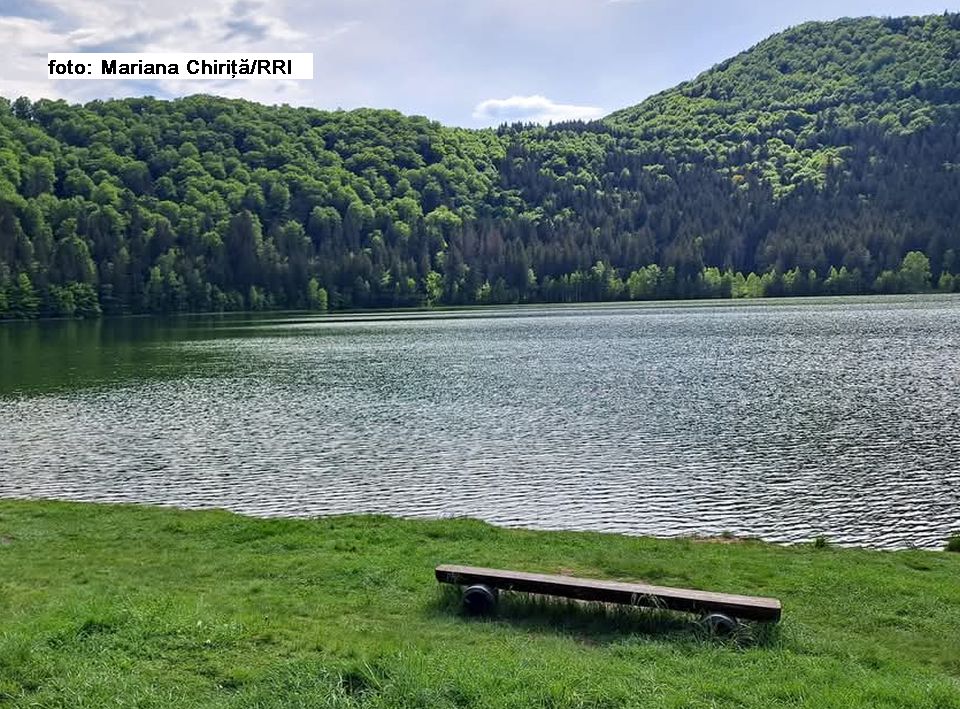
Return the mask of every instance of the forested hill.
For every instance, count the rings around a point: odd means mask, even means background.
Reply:
[[[910,291],[960,288],[960,149],[960,14],[920,18],[846,20],[791,29],[675,88],[598,122],[470,131],[388,111],[326,112],[199,96],[173,101],[131,99],[72,106],[62,102],[0,99],[0,317],[287,307],[374,307],[475,303]]]

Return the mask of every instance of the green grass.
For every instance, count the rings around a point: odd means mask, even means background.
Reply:
[[[249,519],[225,513],[49,503],[0,502],[0,707],[684,707],[960,707],[960,555],[914,551],[884,553],[808,545],[786,548],[762,544],[651,540],[593,534],[508,531],[472,521],[417,522],[358,516],[310,521]],[[456,597],[433,581],[432,566],[446,561],[778,596],[784,603],[784,622],[775,630],[752,627],[730,640],[710,639],[686,616],[509,598],[496,619],[470,619],[459,615]]]

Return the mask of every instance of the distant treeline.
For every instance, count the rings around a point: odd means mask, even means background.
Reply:
[[[534,272],[530,271],[527,290],[512,289],[502,280],[481,287],[475,302],[506,304],[524,302],[566,303],[625,300],[715,299],[831,295],[893,294],[902,293],[953,292],[960,291],[960,278],[944,272],[933,287],[929,258],[921,252],[909,252],[896,270],[885,270],[873,280],[866,279],[859,269],[832,268],[822,277],[813,270],[806,271],[796,268],[782,273],[774,269],[763,274],[722,271],[716,267],[704,268],[695,279],[680,278],[673,267],[663,269],[655,263],[633,272],[625,278],[615,269],[600,261],[588,271],[578,271],[555,279],[549,277],[538,283]]]
[[[196,96],[174,101],[140,98],[72,105],[59,101],[0,100],[0,318],[283,308],[330,309],[493,303],[909,292],[956,290],[960,262],[960,14],[919,18],[847,20],[792,29],[678,87],[599,122],[467,130],[382,110],[323,111]]]
[[[688,299],[726,299],[823,295],[914,294],[936,291],[945,293],[960,292],[960,277],[944,272],[933,286],[929,257],[920,252],[909,252],[898,269],[884,271],[873,281],[866,280],[859,269],[833,268],[822,278],[813,270],[805,272],[798,268],[782,273],[775,270],[761,274],[723,271],[715,267],[704,268],[696,279],[680,279],[672,266],[664,270],[656,263],[632,272],[625,278],[615,269],[600,261],[590,269],[539,281],[531,268],[525,288],[512,288],[501,278],[494,283],[484,282],[471,299],[461,302],[467,304],[568,303]],[[27,274],[21,273],[13,285],[0,290],[0,318],[73,317],[98,317],[103,313],[96,291],[90,284],[73,282],[64,286],[51,285],[41,292],[34,287]],[[278,304],[253,285],[247,299],[235,293],[215,305],[218,311],[272,309]],[[407,306],[441,305],[445,303],[439,274],[431,272],[418,295],[403,304]],[[323,312],[329,308],[328,293],[312,278],[308,284],[307,308]],[[161,295],[154,312],[167,313],[187,310],[189,303],[184,300],[180,308],[168,308],[165,296]]]

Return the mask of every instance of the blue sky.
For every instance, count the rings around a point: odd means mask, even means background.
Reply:
[[[147,94],[166,97],[200,92],[321,108],[388,107],[462,126],[494,125],[505,120],[554,120],[598,117],[683,81],[793,24],[848,16],[921,14],[960,10],[958,0],[810,0],[799,2],[741,0],[347,0],[0,0],[0,96],[61,97],[73,101]],[[315,54],[315,79],[308,82],[191,82],[53,81],[46,79],[46,52],[57,51],[219,51],[309,51]]]

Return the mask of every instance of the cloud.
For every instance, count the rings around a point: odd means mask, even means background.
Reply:
[[[9,98],[26,95],[34,99],[43,97],[82,100],[105,96],[119,97],[149,93],[162,97],[194,93],[214,93],[269,102],[303,102],[309,99],[298,82],[257,82],[245,81],[219,82],[162,80],[150,82],[112,81],[60,81],[47,79],[45,55],[49,52],[120,51],[151,52],[203,51],[309,51],[326,38],[308,35],[277,14],[267,0],[208,0],[204,4],[191,0],[166,0],[156,3],[144,3],[139,0],[39,0],[33,4],[29,17],[18,4],[10,7],[15,14],[0,15],[0,95]],[[335,26],[329,33],[332,38],[340,28]]]
[[[605,21],[602,12],[598,12],[598,0],[462,0],[458,5],[461,15],[476,20],[488,20],[498,24],[522,28],[526,32],[539,34],[553,30],[578,31],[602,26]]]
[[[531,95],[529,96],[514,96],[504,99],[488,99],[478,103],[473,113],[474,119],[489,124],[494,124],[516,122],[553,123],[571,120],[591,120],[601,118],[605,113],[603,109],[598,107],[556,103],[543,95]]]
[[[0,64],[3,68],[0,77],[0,95],[12,99],[22,95],[28,95],[32,98],[49,97],[57,96],[52,83],[46,79],[46,53],[52,51],[56,51],[61,37],[51,29],[48,23],[39,20],[22,17],[0,17]]]
[[[64,98],[72,102],[150,94],[164,99],[200,92],[259,101],[330,108],[393,108],[460,125],[488,125],[515,120],[548,122],[601,116],[597,85],[592,83],[581,105],[565,105],[537,96],[488,101],[477,107],[478,119],[471,119],[471,109],[480,98],[511,96],[513,85],[534,86],[547,96],[561,96],[567,85],[581,86],[594,74],[585,63],[561,48],[574,28],[581,37],[612,13],[596,12],[605,0],[464,0],[462,5],[442,0],[412,0],[409,4],[383,0],[127,0],[0,0],[0,97]],[[184,52],[190,51],[275,52],[314,52],[314,80],[297,82],[137,80],[68,81],[47,79],[45,55],[49,52]],[[438,36],[436,26],[449,28]],[[544,52],[553,59],[542,63]]]

